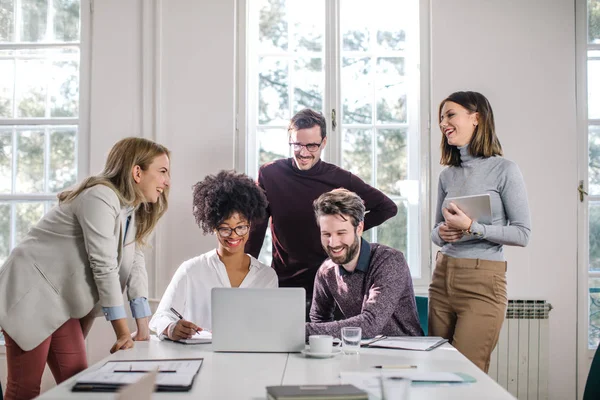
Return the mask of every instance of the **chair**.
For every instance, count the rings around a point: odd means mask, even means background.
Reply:
[[[595,400],[600,399],[600,345],[596,351],[589,372],[583,396],[583,400]]]
[[[416,296],[416,302],[419,319],[420,324],[425,336],[429,335],[428,334],[428,297],[422,296]]]

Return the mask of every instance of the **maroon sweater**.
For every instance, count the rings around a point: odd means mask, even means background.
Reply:
[[[400,251],[378,244],[370,244],[362,238],[360,253],[357,265],[353,272],[349,273],[341,266],[335,264],[329,259],[324,262],[317,273],[310,317],[311,322],[306,324],[306,335],[325,334],[340,337],[341,328],[347,326],[362,327],[362,338],[372,338],[380,334],[388,336],[422,336],[423,332],[420,326],[410,272],[404,256]],[[345,319],[337,321],[333,320],[334,307],[336,303]]]
[[[317,269],[327,257],[321,245],[320,234],[313,211],[313,201],[322,194],[337,188],[345,188],[358,194],[364,201],[367,212],[364,222],[364,229],[367,230],[382,223],[397,214],[397,205],[380,191],[372,187],[353,174],[330,163],[319,161],[309,170],[303,171],[297,168],[293,158],[279,160],[263,165],[259,170],[258,185],[265,190],[268,202],[267,219],[254,222],[245,250],[254,257],[258,257],[264,238],[268,223],[268,217],[271,217],[272,248],[273,258],[272,265],[279,278],[279,287],[304,287],[309,300],[312,296],[314,280]]]

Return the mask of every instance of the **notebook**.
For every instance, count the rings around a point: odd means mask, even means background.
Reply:
[[[340,399],[357,400],[368,400],[368,393],[350,384],[345,384],[341,385],[298,385],[276,386],[271,386],[267,387],[267,396],[269,400],[320,400],[336,400]]]
[[[490,194],[482,194],[476,195],[446,198],[443,203],[442,208],[447,208],[449,203],[452,202],[466,214],[469,218],[482,224],[492,224],[491,199]]]
[[[194,334],[191,338],[187,339],[183,339],[175,340],[174,342],[182,343],[187,344],[204,344],[211,343],[212,341],[212,332],[203,330]],[[167,337],[164,337],[168,340],[172,340]]]
[[[421,351],[429,351],[438,347],[449,341],[440,337],[405,336],[401,337],[386,337],[369,344],[368,347],[373,347]]]
[[[89,372],[85,372],[78,376],[71,391],[113,392],[127,385],[136,383],[146,376],[148,372],[158,371],[156,378],[156,391],[189,391],[192,387],[195,378],[203,362],[203,358],[191,358],[189,359],[164,359],[142,360],[127,360],[109,361],[98,369]]]

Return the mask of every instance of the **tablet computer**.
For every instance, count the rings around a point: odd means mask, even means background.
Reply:
[[[476,195],[446,198],[443,203],[442,208],[448,208],[450,202],[454,203],[459,208],[470,218],[478,223],[492,225],[491,198],[489,194],[481,194]]]

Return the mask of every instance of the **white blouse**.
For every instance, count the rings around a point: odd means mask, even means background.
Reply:
[[[187,320],[206,330],[212,330],[211,323],[211,289],[217,287],[231,287],[225,267],[215,249],[186,261],[179,266],[165,292],[155,313],[150,322],[150,329],[156,332],[157,336],[162,339],[164,330],[172,323],[179,320],[170,310],[171,306]],[[249,256],[251,261],[249,271],[239,287],[244,288],[278,288],[278,279],[274,269],[260,262],[256,258]]]

